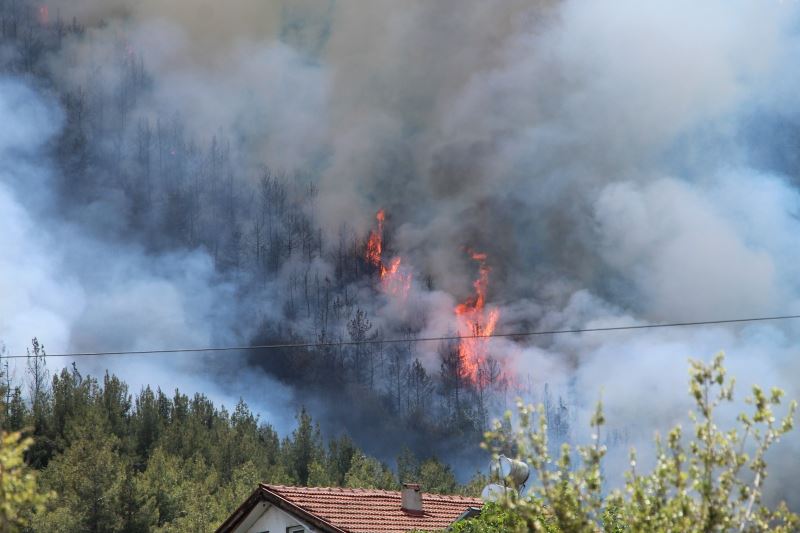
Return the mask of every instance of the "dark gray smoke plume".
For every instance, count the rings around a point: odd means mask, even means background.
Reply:
[[[499,309],[499,331],[510,332],[791,314],[800,311],[797,142],[800,138],[797,2],[555,2],[405,1],[191,2],[59,0],[48,6],[50,28],[56,16],[84,25],[37,58],[37,72],[20,74],[24,61],[9,51],[0,57],[17,72],[3,83],[2,96],[2,222],[0,272],[0,337],[15,354],[36,334],[54,351],[137,349],[299,340],[348,341],[360,335],[353,318],[365,311],[364,338],[428,337],[459,331],[453,308],[472,294],[478,267],[466,250],[487,253],[489,306]],[[742,389],[753,383],[780,386],[799,398],[798,324],[792,321],[744,325],[491,340],[488,349],[511,379],[490,409],[500,409],[517,393],[539,400],[547,389],[570,400],[570,436],[579,438],[590,406],[602,390],[609,420],[626,445],[640,443],[686,416],[686,357],[706,358],[723,348]],[[396,388],[413,382],[410,363],[416,358],[431,377],[442,372],[441,345],[421,342],[397,352],[388,344],[364,353],[353,350],[98,361],[131,382],[204,389],[229,404],[239,395],[270,417],[302,402],[314,406],[330,431],[345,427],[388,457],[398,439],[443,441],[443,454],[474,445],[419,424],[377,423],[411,400]],[[407,299],[385,293],[362,255],[377,210],[386,209],[386,259],[402,256],[404,272],[414,276]],[[776,448],[770,491],[798,506],[795,461],[800,439],[794,438]],[[348,399],[381,398],[366,410]]]

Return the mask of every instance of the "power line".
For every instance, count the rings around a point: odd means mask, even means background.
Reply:
[[[302,343],[286,343],[244,346],[210,347],[144,350],[85,352],[46,354],[47,357],[78,357],[132,355],[151,355],[185,353],[244,351],[287,349],[292,348],[317,348],[362,345],[391,344],[422,342],[440,342],[483,338],[510,338],[582,333],[607,332],[648,329],[689,327],[798,319],[800,315],[775,316],[701,321],[607,327],[531,331],[511,333],[495,333],[488,335],[460,335],[412,338],[378,339],[355,341],[318,342]],[[26,358],[30,355],[0,355],[0,360]]]

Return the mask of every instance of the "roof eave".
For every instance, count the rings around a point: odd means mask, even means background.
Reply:
[[[262,489],[259,487],[253,491],[249,497],[219,526],[215,533],[228,533],[233,532],[238,525],[245,519],[252,510],[263,498]]]
[[[308,522],[326,533],[348,533],[348,531],[340,528],[332,524],[326,520],[315,515],[298,506],[270,489],[267,485],[261,484],[259,488],[264,498],[277,507],[283,510],[291,513]]]
[[[473,506],[469,506],[453,523],[454,524],[461,521],[466,519],[473,518],[481,514],[482,508],[477,507]]]

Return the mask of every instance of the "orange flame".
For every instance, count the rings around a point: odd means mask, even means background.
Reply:
[[[396,257],[391,260],[388,266],[383,262],[383,239],[385,216],[385,211],[382,209],[376,213],[377,228],[371,231],[366,247],[366,260],[371,264],[377,268],[381,281],[381,285],[384,292],[405,299],[407,296],[411,286],[412,274],[405,272],[401,267],[402,261],[401,257]]]
[[[385,211],[382,209],[377,212],[376,217],[378,224],[377,230],[371,230],[367,245],[366,258],[368,262],[382,270],[382,259],[383,237],[383,226],[385,218]]]
[[[405,299],[410,291],[412,279],[412,274],[403,272],[401,269],[402,258],[396,257],[391,260],[388,268],[382,265],[380,273],[383,290],[388,293],[401,298]]]
[[[479,337],[488,337],[494,333],[499,317],[499,310],[495,308],[485,309],[490,269],[486,264],[487,254],[471,252],[472,259],[479,263],[479,277],[472,283],[476,292],[454,308],[457,319],[459,335],[464,338],[460,339],[458,350],[466,376],[474,384],[478,384],[479,371],[487,358],[487,340]]]
[[[38,19],[40,25],[47,25],[49,22],[49,10],[47,5],[43,5],[38,8]]]

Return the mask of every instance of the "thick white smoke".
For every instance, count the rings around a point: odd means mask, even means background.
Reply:
[[[0,337],[8,355],[24,355],[33,335],[41,338],[49,352],[178,348],[236,344],[239,338],[234,333],[234,287],[217,277],[211,258],[203,252],[152,254],[137,247],[88,235],[83,228],[64,219],[54,198],[53,170],[46,147],[61,126],[61,110],[52,100],[18,80],[0,79],[0,123],[4,124],[0,140],[0,261]],[[225,381],[209,381],[205,375],[206,360],[202,354],[193,353],[150,358],[128,356],[79,360],[82,370],[100,376],[106,369],[121,376],[134,392],[147,385],[161,388],[170,394],[176,388],[189,393],[201,391],[218,402],[232,407],[251,386],[270,391],[274,398],[282,398],[281,388],[262,379],[254,380],[238,374],[236,391],[226,390]],[[292,417],[279,412],[272,412],[261,394],[249,398],[254,407],[281,425]],[[10,362],[10,371],[19,379],[24,379],[25,359],[17,359]],[[51,358],[48,365],[55,372],[75,359]],[[240,353],[226,354],[234,365],[240,364]]]
[[[62,12],[106,24],[66,43],[66,52],[49,59],[58,77],[76,86],[118,83],[120,52],[144,57],[154,86],[130,114],[139,119],[180,115],[200,143],[219,128],[231,140],[244,181],[252,180],[255,163],[315,174],[319,188],[317,220],[330,237],[345,227],[365,236],[377,208],[387,208],[393,248],[417,274],[408,305],[426,319],[423,336],[452,333],[454,303],[469,295],[476,270],[464,247],[487,251],[492,269],[488,299],[501,310],[502,331],[611,326],[794,313],[800,310],[798,278],[798,130],[800,76],[796,67],[798,7],[797,2],[662,2],[568,0],[561,2],[404,1],[196,2],[61,0]],[[27,256],[24,267],[8,256],[1,259],[3,295],[0,335],[17,352],[33,333],[60,349],[128,348],[234,341],[241,313],[228,285],[219,279],[203,252],[152,257],[132,247],[118,249],[55,226],[31,209],[29,182],[16,181],[1,194],[5,244]],[[552,336],[521,343],[492,340],[493,351],[538,388],[548,381],[589,407],[602,389],[611,424],[631,430],[634,443],[684,418],[686,410],[686,358],[728,351],[731,370],[742,382],[781,386],[799,398],[797,350],[800,324],[785,322],[742,326]],[[45,140],[55,131],[58,112],[35,102],[2,139],[17,174],[46,175],[48,166],[31,166]],[[793,483],[798,438],[782,444],[771,490],[798,505]],[[408,309],[390,301],[371,310],[378,326]],[[265,316],[281,315],[279,297],[269,290],[257,309]],[[173,362],[158,360],[146,372],[173,372]],[[435,347],[418,348],[435,369]],[[321,260],[315,267],[323,278],[334,268]]]

